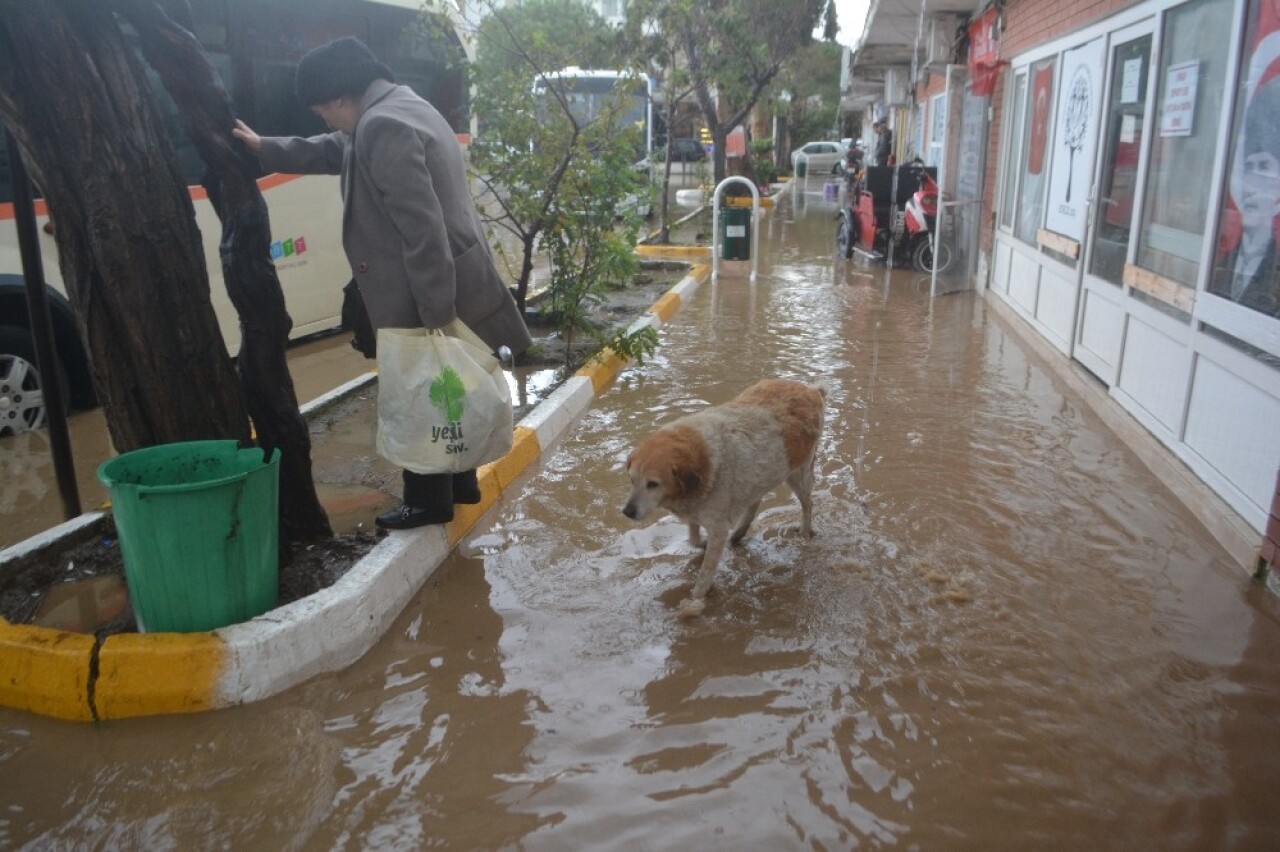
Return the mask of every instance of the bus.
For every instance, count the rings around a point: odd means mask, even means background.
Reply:
[[[652,81],[646,76],[623,70],[585,69],[572,66],[539,76],[534,84],[534,93],[544,102],[552,90],[562,94],[575,120],[584,125],[598,120],[606,110],[618,108],[613,122],[616,130],[639,127],[642,150],[638,150],[636,159],[644,158],[653,147],[653,100]],[[615,98],[625,97],[624,102],[615,107]]]
[[[327,132],[323,122],[295,100],[294,73],[300,57],[312,48],[342,36],[360,37],[403,83],[432,103],[447,118],[464,145],[469,142],[469,102],[462,43],[452,23],[428,25],[419,17],[420,0],[204,0],[191,4],[197,38],[231,94],[236,114],[263,135],[312,135]],[[339,329],[342,289],[351,276],[341,243],[342,210],[338,177],[267,174],[258,179],[271,216],[273,244],[270,250],[293,322],[291,341]],[[46,410],[30,329],[4,134],[0,134],[0,436],[42,427]],[[156,77],[148,70],[153,91],[176,148],[194,204],[209,275],[212,300],[229,353],[235,354],[240,344],[239,319],[225,291],[218,250],[221,225],[198,180],[205,167],[183,131],[175,107]],[[60,367],[71,408],[86,408],[95,404],[91,376],[59,271],[53,233],[43,201],[36,200],[41,254]]]

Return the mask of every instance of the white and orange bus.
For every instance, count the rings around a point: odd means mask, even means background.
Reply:
[[[309,135],[325,132],[323,123],[295,100],[293,84],[296,63],[306,51],[340,36],[361,37],[396,76],[438,107],[466,144],[469,115],[463,48],[455,27],[445,20],[424,25],[419,14],[420,0],[203,0],[192,5],[197,37],[233,97],[236,113],[263,135]],[[340,242],[341,204],[337,177],[267,174],[258,180],[270,210],[273,237],[272,254],[293,323],[291,340],[339,329],[342,288],[351,277]],[[4,141],[0,133],[0,436],[41,427],[45,418],[44,399],[32,342]],[[211,294],[229,352],[236,353],[240,340],[238,318],[226,294],[218,258],[220,224],[198,181],[204,167],[182,129],[173,104],[153,76],[152,85],[177,149],[194,202],[210,278]],[[94,398],[88,365],[65,294],[44,203],[36,200],[43,266],[61,369],[72,407],[92,406]]]

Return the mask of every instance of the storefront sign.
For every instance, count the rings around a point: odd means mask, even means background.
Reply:
[[[969,25],[969,66],[972,82],[972,90],[974,95],[989,95],[993,91],[1002,63],[999,59],[998,24],[997,9],[995,5],[991,5]]]
[[[1085,220],[1097,138],[1098,106],[1101,99],[1102,75],[1099,70],[1105,67],[1104,40],[1099,38],[1077,48],[1064,52],[1062,63],[1063,83],[1058,92],[1057,119],[1054,135],[1054,154],[1051,166],[1046,227],[1050,230],[1078,241],[1084,238]]]
[[[1191,135],[1194,121],[1199,64],[1198,59],[1169,66],[1166,79],[1164,97],[1161,109],[1160,134],[1163,137]]]

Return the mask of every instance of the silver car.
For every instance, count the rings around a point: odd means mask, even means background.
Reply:
[[[825,175],[838,173],[838,164],[842,162],[846,152],[846,147],[839,141],[812,141],[791,152],[792,173],[798,176],[798,164],[801,159],[800,154],[806,155],[807,167],[811,174],[818,175]]]

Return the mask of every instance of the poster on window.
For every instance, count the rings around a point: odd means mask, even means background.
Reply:
[[[1054,64],[1050,61],[1036,67],[1033,72],[1032,91],[1032,119],[1030,127],[1030,141],[1027,172],[1037,176],[1042,173],[1048,136],[1048,125],[1053,85]]]
[[[1105,63],[1103,38],[1098,39],[1063,53],[1062,84],[1059,88],[1047,206],[1046,228],[1080,242],[1084,237],[1088,197],[1092,178],[1099,111]]]
[[[1247,59],[1236,96],[1233,147],[1230,154],[1229,189],[1220,217],[1218,251],[1209,291],[1271,317],[1280,317],[1280,278],[1277,267],[1277,245],[1280,241],[1280,12],[1272,0],[1251,0],[1247,19],[1248,31],[1245,42]]]

